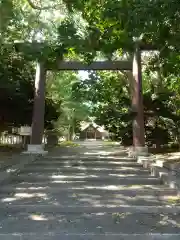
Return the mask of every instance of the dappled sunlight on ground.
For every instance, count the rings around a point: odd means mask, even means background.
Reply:
[[[158,154],[155,155],[156,159],[164,161],[176,162],[180,162],[180,152],[174,152],[170,153]]]
[[[39,205],[39,203],[51,205],[51,204],[63,206],[67,201],[71,204],[82,206],[96,207],[101,206],[109,206],[107,207],[119,206],[142,205],[162,205],[179,204],[178,199],[180,199],[176,196],[164,194],[159,195],[158,190],[154,185],[110,185],[106,184],[100,185],[95,184],[93,185],[84,180],[72,181],[55,180],[49,182],[52,183],[61,184],[61,186],[65,185],[63,192],[56,187],[57,191],[52,191],[49,185],[42,187],[37,187],[33,186],[25,188],[18,187],[13,190],[10,195],[1,199],[1,203],[9,203],[13,202],[17,204],[31,204],[32,202]],[[75,187],[70,188],[65,191],[67,182],[74,184],[75,182],[82,185]],[[84,192],[88,190],[96,191],[94,192]],[[148,193],[148,190],[152,190],[152,191]],[[21,183],[17,186],[19,186],[23,183]]]
[[[89,152],[85,152],[84,155],[98,155],[107,156],[111,154],[112,154],[116,153],[112,151],[106,152],[108,151],[93,151],[95,152],[87,151]],[[118,151],[119,155],[123,154],[124,156],[127,152],[126,151],[122,151],[120,154]]]
[[[16,232],[20,232],[22,225],[24,228],[24,232],[30,232],[34,230],[39,233],[44,232],[58,233],[62,232],[70,234],[77,233],[85,233],[90,234],[97,233],[113,233],[115,234],[120,232],[127,233],[175,233],[179,232],[180,228],[180,216],[177,214],[147,214],[133,213],[129,211],[122,212],[116,212],[112,213],[100,212],[94,213],[64,214],[54,214],[43,212],[20,213],[18,217],[9,216],[7,222],[3,222],[1,226],[5,229],[8,229],[8,225],[10,225],[9,232],[16,230]],[[17,220],[21,221],[21,227],[18,223]]]
[[[13,174],[6,186],[2,186],[0,193],[0,199],[2,211],[2,220],[0,216],[0,232],[25,232],[51,233],[58,232],[72,234],[77,233],[148,233],[155,232],[167,233],[180,232],[180,202],[175,190],[170,190],[160,184],[160,181],[155,177],[151,177],[147,170],[144,169],[132,159],[124,156],[112,156],[108,155],[110,151],[104,151],[99,147],[91,152],[91,146],[87,149],[83,149],[79,155],[71,152],[46,156],[28,165],[17,174]],[[125,154],[124,149],[121,154]],[[176,206],[178,210],[176,214]]]
[[[6,172],[9,173],[15,172],[19,169],[11,168],[9,169],[7,169]]]
[[[64,175],[53,175],[48,178],[57,179],[70,179],[68,178],[74,179],[83,178],[81,179],[92,178],[101,178],[101,175],[95,175],[87,174],[83,173],[85,174],[80,174],[77,176],[75,176],[71,175],[73,176],[68,175],[70,176]],[[107,177],[110,176],[119,178],[117,177],[124,177],[122,178],[131,177],[139,177],[135,174],[107,174]]]
[[[35,221],[47,221],[51,219],[49,219],[43,215],[31,214],[30,216],[29,214],[29,219]]]
[[[97,151],[95,152],[91,153],[93,152],[86,152],[83,154],[88,155],[106,155],[110,154],[104,151]]]
[[[92,155],[88,156],[83,155],[81,156],[74,155],[68,156],[63,155],[61,156],[48,156],[49,162],[52,158],[52,160],[75,160],[79,159],[86,160],[96,160],[93,158],[100,159],[110,159],[108,160],[115,159],[120,160],[127,159],[127,156],[108,156],[110,155],[103,157],[105,156],[99,155],[98,155],[94,157],[93,155],[91,156]],[[46,156],[45,159],[47,158]]]
[[[123,221],[127,221],[130,217],[136,218],[135,222],[140,224],[141,226],[145,226],[149,224],[146,218],[146,222],[143,214],[139,214],[140,215],[136,216],[137,214],[134,214],[130,212],[116,213],[109,214],[100,212],[98,213],[86,214],[82,214],[75,219],[72,219],[72,223],[73,222],[79,223],[79,218],[80,216],[83,220],[87,220],[92,218],[96,218],[100,219],[104,217],[107,218],[108,216],[109,224],[113,224],[120,225]],[[154,214],[149,214],[148,217],[150,222],[154,217],[156,220],[151,228],[151,230],[155,229],[161,226],[166,226],[171,225],[171,226],[176,228],[180,228],[180,218],[177,214],[171,215],[161,214],[158,216]],[[31,214],[27,217],[31,220],[36,221],[49,221],[58,220],[58,222],[67,222],[71,221],[65,216],[67,215],[59,215],[57,219],[56,217],[51,215],[37,214]],[[139,216],[143,219],[143,222],[139,217]],[[99,221],[99,226],[100,228],[101,224]]]
[[[43,193],[16,193],[11,196],[12,197],[4,198],[0,201],[2,202],[11,202],[20,200],[25,199],[30,199],[37,198],[45,200],[48,200],[47,194]]]

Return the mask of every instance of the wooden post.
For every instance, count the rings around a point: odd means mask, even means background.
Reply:
[[[134,117],[133,126],[133,139],[134,147],[144,147],[145,145],[145,137],[144,118],[144,109],[143,102],[142,83],[142,73],[141,56],[141,52],[139,46],[138,48],[138,44],[136,44],[133,60],[133,74],[132,93],[132,108],[135,115]]]
[[[32,129],[31,144],[34,145],[41,145],[44,131],[44,123],[45,103],[45,88],[46,74],[46,70],[43,63],[42,62],[38,62],[37,64],[36,71],[35,85],[34,102],[33,114],[32,125]]]

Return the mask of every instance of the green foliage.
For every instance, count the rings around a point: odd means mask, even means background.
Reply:
[[[7,128],[9,126],[18,126],[24,124],[31,124],[32,120],[32,115],[34,92],[35,64],[26,60],[32,60],[42,57],[42,50],[44,50],[44,56],[50,56],[55,52],[55,56],[60,53],[56,53],[55,48],[50,49],[43,45],[43,49],[38,49],[34,47],[30,49],[28,45],[23,51],[26,54],[19,54],[13,46],[14,40],[29,41],[37,40],[37,35],[41,35],[45,40],[47,35],[47,30],[49,25],[42,21],[42,15],[38,12],[34,12],[28,5],[26,0],[2,0],[0,3],[0,41],[1,45],[0,54],[0,105],[1,109],[0,116],[0,125],[1,129]],[[45,128],[52,128],[52,119],[58,119],[57,105],[50,99],[46,99],[45,116]],[[51,36],[53,35],[51,30]],[[52,58],[54,58],[53,54]]]
[[[24,59],[20,58],[9,46],[9,48],[1,46],[0,59],[0,94],[1,116],[1,126],[5,124],[9,125],[10,124],[18,124],[27,123],[28,125],[32,118],[31,116],[33,95],[33,80],[32,76],[34,75],[34,71],[32,66],[27,64]]]
[[[15,52],[13,48],[8,45],[1,45],[0,56],[0,106],[1,110],[0,117],[0,123],[1,129],[7,128],[9,126],[17,126],[26,124],[31,125],[32,119],[32,114],[34,94],[34,86],[35,70],[33,64],[29,63],[25,59]],[[57,116],[56,105],[52,101],[53,100],[46,100],[45,115],[45,127],[52,127],[51,120],[53,119],[57,119],[58,115]]]
[[[36,43],[15,43],[15,47],[16,51],[20,53],[22,57],[23,57],[27,60],[25,61],[34,61],[38,60],[46,62],[48,62],[48,67],[58,59],[59,61],[63,59],[63,55],[68,52],[67,51],[63,45],[49,45],[46,43],[40,43],[34,42]]]
[[[160,52],[159,57],[154,59],[154,63],[159,63],[163,69],[164,74],[178,72],[180,62],[179,61],[179,53],[180,47],[179,43],[180,39],[180,11],[179,13],[180,5],[179,0],[167,1],[157,0],[153,1],[143,0],[130,1],[122,0],[98,0],[100,1],[90,0],[83,1],[77,0],[70,1],[68,0],[64,0],[69,10],[73,13],[77,11],[81,13],[82,17],[86,22],[86,34],[90,44],[89,46],[86,42],[86,50],[90,58],[92,58],[98,50],[110,57],[114,52],[118,51],[122,53],[125,51],[129,52],[133,50],[133,46],[134,38],[142,38],[143,42],[155,45]],[[80,41],[75,38],[74,41],[73,46],[79,46]],[[66,27],[66,37],[70,32],[71,27],[69,31]],[[61,30],[59,34],[64,36]],[[91,51],[88,50],[90,45]]]
[[[131,99],[125,76],[119,73],[113,72],[100,72],[96,73],[92,72],[90,75],[90,79],[81,83],[77,87],[77,91],[79,91],[82,99],[84,98],[91,105],[93,117],[95,115],[97,124],[105,126],[113,135],[114,140],[120,140],[125,145],[132,145],[132,129],[133,113],[131,110]],[[144,99],[145,130],[146,128],[146,141],[148,145],[156,144],[158,146],[166,144],[171,141],[176,141],[178,137],[177,125],[180,123],[180,115],[177,111],[177,102],[174,102],[174,96],[168,86],[164,85],[163,92],[159,91],[158,85],[154,85],[150,76],[146,75],[144,77],[145,84]]]
[[[75,72],[59,72],[61,73],[50,74],[47,83],[47,94],[48,98],[53,100],[58,106],[59,112],[59,117],[57,121],[54,121],[54,125],[55,127],[61,135],[66,136],[70,141],[73,137],[73,136],[78,130],[79,125],[80,121],[86,120],[87,117],[89,113],[88,107],[83,103],[77,93],[75,94],[74,90],[74,86],[79,83],[79,78],[77,73]]]

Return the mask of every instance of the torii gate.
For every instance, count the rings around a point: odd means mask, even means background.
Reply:
[[[44,131],[44,124],[45,102],[45,94],[46,72],[49,70],[53,71],[70,70],[128,70],[132,71],[133,79],[131,88],[132,92],[132,109],[135,114],[133,122],[133,146],[135,152],[145,152],[148,150],[145,146],[145,139],[144,116],[143,98],[142,89],[142,76],[141,55],[141,51],[144,50],[144,51],[155,50],[154,46],[146,45],[142,44],[135,44],[134,50],[133,57],[132,61],[100,61],[94,62],[89,65],[82,62],[72,61],[55,61],[54,63],[46,61],[42,62],[41,60],[37,62],[35,82],[34,106],[33,110],[32,125],[32,129],[31,142],[28,146],[27,153],[41,154],[45,153],[44,148],[42,142]]]

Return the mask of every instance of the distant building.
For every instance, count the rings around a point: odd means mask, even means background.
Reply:
[[[81,125],[80,139],[83,140],[89,139],[94,140],[92,139],[96,140],[100,140],[107,139],[109,138],[109,134],[108,131],[105,130],[104,127],[99,126],[93,122],[82,122]]]

